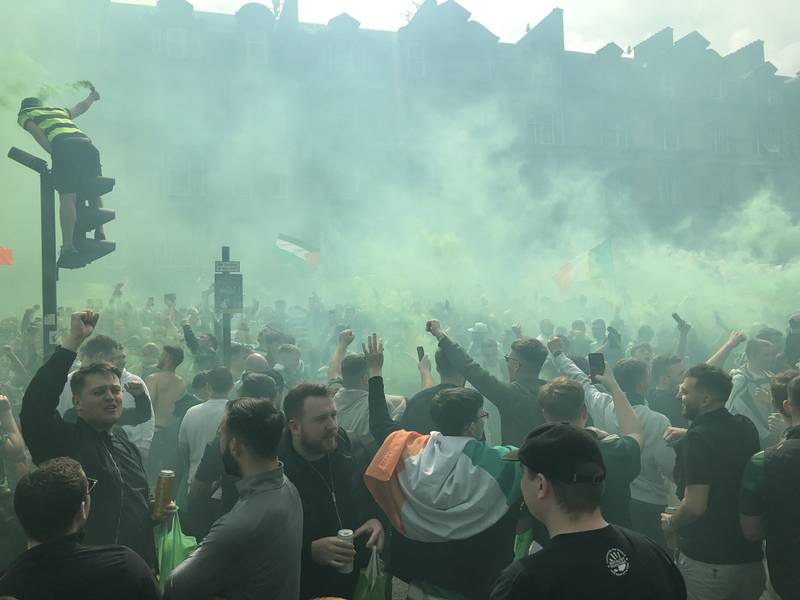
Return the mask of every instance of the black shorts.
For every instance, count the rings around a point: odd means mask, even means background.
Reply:
[[[51,148],[52,166],[54,186],[56,190],[62,193],[80,193],[88,181],[93,178],[101,175],[101,169],[99,152],[89,139],[84,137],[57,137],[52,143]]]

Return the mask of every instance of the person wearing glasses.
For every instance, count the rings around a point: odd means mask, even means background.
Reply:
[[[122,544],[134,550],[152,569],[157,565],[148,485],[139,450],[118,427],[124,422],[121,370],[109,363],[99,362],[79,369],[71,375],[70,384],[77,416],[76,424],[64,421],[57,410],[60,396],[80,346],[94,332],[100,314],[85,310],[71,315],[70,329],[63,343],[37,372],[24,393],[20,417],[23,436],[35,464],[66,455],[79,462],[87,475],[98,480],[94,496],[94,508],[85,523],[85,542],[91,544]],[[129,383],[123,388],[136,398],[146,397],[144,383]],[[149,411],[149,401],[137,402]],[[175,513],[174,504],[168,513]]]
[[[512,562],[517,517],[521,499],[519,463],[502,459],[514,448],[503,446],[492,446],[485,441],[485,427],[489,415],[483,407],[484,399],[478,391],[462,387],[441,389],[432,400],[430,411],[435,430],[428,435],[405,430],[391,419],[386,405],[382,374],[383,346],[373,334],[365,351],[369,369],[369,409],[370,431],[380,448],[365,474],[366,486],[390,520],[393,531],[387,569],[391,574],[409,583],[409,598],[462,598],[486,600],[502,570]]]
[[[532,429],[544,423],[544,418],[537,399],[539,390],[546,383],[540,377],[540,372],[548,356],[548,350],[539,340],[532,338],[520,338],[512,342],[510,352],[504,355],[509,375],[509,381],[502,381],[472,359],[462,347],[450,339],[436,320],[427,322],[426,330],[438,340],[439,346],[446,358],[467,381],[498,409],[501,420],[501,435],[503,444],[519,446]]]
[[[18,598],[93,598],[99,596],[123,600],[148,600],[161,598],[160,591],[152,570],[134,551],[122,545],[93,546],[82,544],[82,533],[93,508],[92,493],[98,482],[86,476],[80,464],[71,458],[62,457],[42,462],[38,469],[22,477],[17,485],[14,496],[15,512],[28,537],[28,550],[19,556],[0,579],[0,595]]]

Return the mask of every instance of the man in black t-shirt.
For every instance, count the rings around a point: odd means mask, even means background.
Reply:
[[[491,600],[574,600],[592,598],[612,598],[616,600],[681,600],[686,598],[686,590],[679,571],[666,552],[645,536],[607,523],[600,512],[605,468],[598,444],[589,432],[565,423],[550,423],[534,429],[519,450],[507,456],[512,459],[516,458],[523,464],[522,492],[527,507],[534,516],[545,524],[551,537],[550,544],[538,552],[512,564],[501,575],[491,596]]]
[[[717,367],[701,364],[689,369],[679,389],[684,416],[692,422],[688,430],[677,430],[684,433],[677,447],[675,478],[681,503],[673,515],[662,514],[662,526],[668,540],[676,540],[681,555],[677,564],[685,578],[689,600],[722,600],[732,598],[739,600],[757,600],[763,591],[764,579],[761,543],[747,541],[740,528],[738,498],[745,465],[760,448],[758,432],[752,422],[744,416],[731,414],[724,408],[732,387],[731,377]]]
[[[414,395],[407,403],[406,409],[401,420],[402,428],[409,431],[415,431],[422,434],[428,434],[436,428],[430,413],[433,398],[443,389],[465,386],[465,377],[448,361],[443,349],[439,348],[435,354],[435,365],[441,379],[441,384],[423,390]]]
[[[31,599],[42,598],[112,598],[122,600],[155,600],[162,597],[153,573],[143,559],[127,547],[119,545],[92,546],[81,544],[81,531],[87,520],[90,510],[92,489],[97,481],[87,479],[80,464],[71,458],[62,457],[42,462],[38,469],[20,479],[15,492],[15,511],[29,539],[29,549],[18,557],[0,579],[0,596]]]
[[[783,410],[791,416],[791,427],[785,431],[783,440],[776,445],[754,455],[750,460],[744,473],[740,498],[740,520],[743,533],[748,540],[757,541],[766,538],[767,565],[772,586],[779,596],[784,599],[795,598],[800,590],[800,570],[796,567],[800,561],[800,522],[796,500],[800,495],[800,376],[795,376],[788,384],[788,399],[783,402]],[[773,381],[773,394],[777,384]]]

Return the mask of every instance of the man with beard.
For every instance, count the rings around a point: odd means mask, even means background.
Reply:
[[[370,499],[359,470],[354,466],[350,441],[345,431],[338,427],[336,406],[324,385],[305,383],[292,388],[284,400],[287,427],[278,450],[288,478],[297,486],[303,505],[303,532],[300,598],[333,597],[352,598],[360,568],[366,565],[369,556],[364,547],[382,549],[384,536],[383,526],[376,517],[380,512]],[[343,529],[354,530],[355,545],[339,539],[336,534]],[[354,563],[351,571],[343,573],[347,565]]]
[[[676,476],[677,489],[681,502],[675,514],[662,514],[662,526],[668,540],[676,540],[680,556],[677,562],[685,581],[689,600],[710,600],[736,598],[740,600],[756,600],[761,596],[765,580],[760,542],[751,542],[744,537],[740,524],[738,499],[743,472],[751,457],[760,450],[758,433],[753,423],[745,416],[732,414],[724,407],[732,388],[731,378],[717,367],[703,364],[688,369],[678,391],[684,415],[692,423],[688,430],[673,428],[666,433],[668,440],[681,439],[677,447]]]
[[[228,403],[220,428],[219,444],[226,473],[242,478],[236,483],[240,499],[231,511],[217,520],[197,550],[174,570],[166,584],[165,597],[170,600],[199,600],[223,597],[230,599],[249,599],[297,600],[300,581],[300,563],[303,527],[303,511],[297,489],[287,478],[277,457],[277,449],[284,426],[284,417],[268,399],[240,398]]]

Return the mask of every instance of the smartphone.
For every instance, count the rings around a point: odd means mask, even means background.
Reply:
[[[588,353],[588,359],[590,370],[590,376],[593,377],[597,375],[602,375],[605,370],[605,359],[603,353]]]
[[[164,294],[164,303],[167,305],[175,304],[176,302],[176,294],[174,293],[167,293],[169,294]]]
[[[420,362],[423,358],[425,354],[424,348],[421,346],[417,346],[417,351],[418,359]]]

